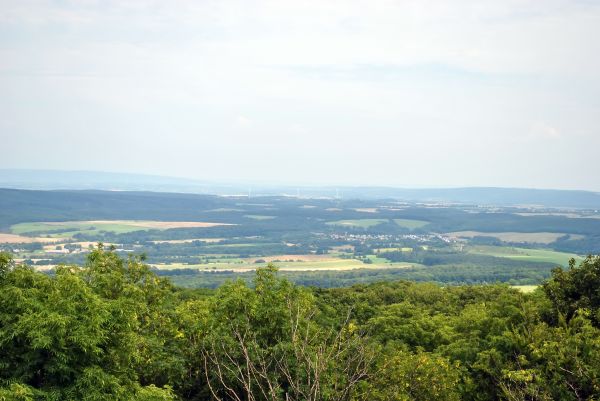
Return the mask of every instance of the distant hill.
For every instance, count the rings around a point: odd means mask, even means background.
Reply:
[[[553,208],[600,209],[600,193],[587,191],[538,189],[479,187],[455,188],[430,188],[418,189],[383,187],[358,186],[354,187],[272,185],[239,183],[218,183],[182,178],[150,175],[81,171],[0,169],[0,188],[51,190],[88,190],[143,191],[223,195],[251,194],[257,196],[276,196],[287,195],[311,198],[378,199],[393,199],[416,202],[455,203],[506,206],[535,206]]]
[[[345,189],[344,191],[349,197],[362,193],[367,195],[371,198],[391,198],[425,202],[427,201],[506,206],[537,206],[553,208],[571,208],[600,209],[600,193],[587,191],[565,190],[505,188],[486,187],[427,189],[370,188],[366,187]]]
[[[150,175],[87,171],[34,170],[16,169],[0,169],[0,188],[55,190],[88,190],[141,191],[170,192],[197,193],[219,193],[231,191],[231,186],[204,182],[185,178]]]
[[[460,205],[453,207],[443,207],[414,204],[399,209],[397,200],[339,199],[312,199],[281,196],[249,197],[139,191],[64,190],[34,190],[0,189],[0,232],[5,231],[14,224],[24,222],[107,220],[139,220],[208,222],[232,224],[238,226],[226,228],[229,236],[262,235],[269,230],[281,233],[327,230],[327,222],[343,221],[347,220],[361,222],[373,220],[387,223],[378,228],[385,233],[396,233],[399,225],[390,223],[388,219],[406,219],[427,223],[427,229],[433,232],[473,231],[490,232],[569,233],[581,235],[600,235],[600,221],[597,213],[584,212],[576,218],[544,211],[534,216],[516,214],[530,209],[502,208],[480,208],[476,206]]]
[[[146,192],[134,192],[83,190],[56,190],[50,191],[30,190],[0,189],[0,229],[21,221],[52,221],[120,219],[183,220],[193,220],[202,218],[200,211],[223,206],[229,199],[210,195]]]

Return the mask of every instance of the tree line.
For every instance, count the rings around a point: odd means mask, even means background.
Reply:
[[[258,269],[250,283],[230,280],[215,290],[189,290],[173,286],[168,279],[154,275],[141,256],[120,257],[112,250],[99,246],[91,252],[83,266],[60,266],[54,275],[40,274],[29,266],[15,263],[8,253],[0,253],[0,401],[49,400],[123,400],[128,401],[191,400],[341,400],[591,400],[600,398],[600,257],[591,257],[565,270],[557,268],[539,290],[527,295],[503,285],[442,287],[434,284],[397,281],[330,289],[300,287],[281,277],[274,266]]]

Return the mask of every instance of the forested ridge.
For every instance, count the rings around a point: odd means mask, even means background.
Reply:
[[[434,284],[397,281],[330,289],[299,287],[279,276],[274,266],[258,269],[251,284],[232,280],[215,290],[178,288],[152,272],[140,255],[125,259],[100,245],[89,254],[84,266],[60,266],[52,276],[15,263],[8,253],[0,253],[0,401],[43,400],[262,400],[596,400],[600,398],[600,257],[589,257],[577,266],[573,260],[569,269],[555,269],[550,279],[530,295],[503,285],[442,287]]]

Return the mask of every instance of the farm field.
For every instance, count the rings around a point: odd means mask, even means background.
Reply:
[[[570,259],[573,258],[580,262],[584,258],[575,254],[543,249],[533,249],[513,247],[487,246],[470,246],[465,250],[469,253],[492,256],[524,261],[539,262],[544,262],[555,263],[562,266],[567,266]]]
[[[225,274],[253,270],[272,261],[284,271],[311,272],[331,283],[336,271],[349,280],[342,283],[361,282],[363,274],[353,270],[367,270],[371,280],[388,279],[393,276],[445,283],[486,283],[500,281],[516,285],[536,284],[548,277],[553,266],[566,264],[571,257],[591,253],[600,253],[600,225],[597,220],[556,215],[519,215],[533,210],[526,208],[483,208],[479,206],[400,203],[392,200],[329,199],[257,196],[250,201],[246,196],[221,197],[172,194],[149,195],[104,193],[87,194],[62,192],[54,203],[45,202],[42,210],[26,206],[45,198],[37,192],[19,192],[0,214],[0,242],[0,248],[13,253],[14,257],[40,270],[61,264],[83,264],[91,246],[100,242],[124,257],[132,254],[145,255],[147,263],[160,268],[163,275],[179,276],[187,268],[191,272],[219,271]],[[498,239],[485,242],[475,237],[494,235]],[[91,211],[85,205],[94,202],[98,205],[98,211]],[[128,202],[115,206],[115,196]],[[526,240],[530,245],[513,245]]]
[[[197,241],[199,241],[209,243],[217,243],[221,242],[225,240],[225,238],[189,238],[191,239],[169,240],[155,240],[151,241],[152,243],[161,244],[182,244],[191,243]]]
[[[158,221],[130,220],[91,220],[89,221],[44,222],[33,222],[13,224],[10,228],[11,234],[21,235],[25,236],[30,233],[34,233],[38,235],[45,235],[48,237],[69,237],[78,233],[84,233],[89,235],[93,235],[102,232],[111,232],[117,234],[127,233],[137,231],[154,229],[155,230],[162,230],[178,228],[205,228],[231,224],[204,222],[196,222],[184,221],[180,222]]]
[[[393,219],[393,220],[398,226],[406,228],[412,230],[416,229],[421,228],[429,224],[429,223],[430,222],[421,220],[405,219]]]
[[[386,252],[412,252],[414,248],[410,247],[391,247],[387,248],[378,248],[374,250],[379,253]]]
[[[276,216],[264,215],[244,215],[244,217],[256,220],[270,220],[276,218]]]
[[[530,293],[536,290],[539,286],[535,285],[516,285],[510,287],[517,289],[522,292],[525,293]]]
[[[333,257],[325,255],[310,255],[277,255],[261,258],[248,258],[244,259],[236,258],[225,258],[212,260],[208,263],[198,264],[168,263],[170,264],[150,264],[154,267],[160,270],[189,269],[208,270],[231,270],[241,272],[248,272],[260,267],[264,267],[271,262],[277,266],[281,271],[345,271],[357,269],[374,269],[397,268],[421,267],[421,265],[414,263],[391,263],[385,259],[377,258],[373,255],[369,256],[373,263],[366,264],[359,260],[355,259],[345,259]]]
[[[375,226],[388,221],[387,219],[355,219],[353,220],[343,220],[328,222],[327,225],[338,226],[342,226],[362,228],[367,228]]]
[[[473,238],[478,236],[493,237],[505,242],[517,242],[528,243],[549,244],[566,235],[565,233],[558,233],[542,232],[532,233],[510,232],[492,232],[470,231],[458,231],[445,234],[452,238]],[[570,234],[571,239],[580,239],[584,236],[574,234]]]
[[[386,223],[390,220],[386,219],[355,219],[353,220],[342,220],[330,222],[327,223],[328,225],[345,226],[364,228],[374,227],[375,226],[382,223]],[[400,227],[406,228],[412,230],[423,227],[429,224],[429,222],[421,220],[405,219],[392,219],[393,222]],[[374,213],[374,211],[370,211],[367,213]]]
[[[0,233],[0,243],[7,244],[31,243],[39,242],[44,243],[55,242],[60,240],[60,238],[55,238],[33,237],[29,237],[16,234]]]

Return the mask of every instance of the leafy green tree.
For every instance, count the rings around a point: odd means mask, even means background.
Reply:
[[[134,285],[124,280],[118,280],[115,276],[122,266],[112,252],[106,252],[100,247],[91,254],[87,268],[59,267],[54,277],[39,273],[26,266],[16,266],[3,276],[0,285],[0,382],[2,395],[19,392],[22,399],[83,400],[136,400],[175,399],[170,389],[141,385],[135,368],[140,362],[140,316],[144,309],[132,295],[143,291],[144,285]],[[117,289],[122,290],[123,296],[117,296]]]
[[[418,352],[414,354],[409,352],[399,352],[387,357],[383,357],[379,364],[377,372],[370,383],[369,399],[375,401],[460,401],[460,394],[458,390],[460,379],[460,370],[457,364],[452,364],[445,357],[425,352]]]
[[[552,302],[557,313],[565,316],[567,320],[572,318],[578,309],[586,309],[590,311],[590,318],[596,327],[600,327],[600,256],[589,256],[577,266],[575,260],[571,259],[569,263],[569,269],[566,271],[559,267],[553,270],[551,278],[543,284],[543,289],[547,296]]]
[[[240,281],[230,283],[220,288],[210,304],[208,323],[203,346],[204,372],[212,395],[214,399],[255,400],[349,400],[361,380],[366,379],[372,356],[355,327],[348,320],[340,330],[321,328],[312,321],[317,312],[312,293],[276,276],[276,268],[270,265],[257,271],[253,289]]]
[[[9,253],[5,252],[0,252],[0,280],[4,279],[3,278],[9,271],[13,266],[14,265],[12,257]]]
[[[280,277],[273,265],[258,269],[250,286],[241,280],[228,282],[215,291],[178,289],[152,272],[142,256],[120,257],[115,251],[100,244],[91,251],[84,266],[59,266],[51,276],[14,262],[9,254],[0,252],[0,401],[84,400],[155,401],[179,400],[298,401],[484,400],[600,400],[600,345],[598,276],[599,258],[590,257],[576,267],[573,261],[568,272],[557,268],[542,290],[525,295],[505,285],[446,287],[400,281],[325,290],[299,287]]]

